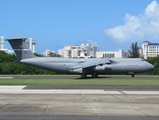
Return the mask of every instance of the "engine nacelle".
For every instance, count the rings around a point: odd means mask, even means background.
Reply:
[[[95,67],[95,71],[110,71],[111,69],[111,65],[110,65],[106,64],[108,65],[97,66]]]
[[[74,73],[82,73],[83,71],[83,69],[82,68],[78,68],[74,69],[72,67],[71,72]]]

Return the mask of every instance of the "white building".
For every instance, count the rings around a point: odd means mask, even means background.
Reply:
[[[32,38],[28,38],[28,46],[30,50],[34,53],[36,53],[36,44],[37,43],[33,42]]]
[[[0,50],[3,49],[4,49],[4,36],[0,36]]]
[[[53,53],[56,53],[54,51],[50,50],[45,50],[45,53],[44,51],[43,56],[50,56],[48,55],[52,52]]]
[[[80,56],[81,51],[79,50],[81,49],[72,49],[70,53],[72,57],[75,57]]]
[[[140,49],[139,53],[140,51],[140,56],[145,58],[146,59],[149,57],[157,57],[155,56],[159,55],[159,43],[152,43],[148,41],[144,41],[142,44],[142,49]]]
[[[118,51],[106,51],[100,52],[96,52],[96,57],[99,58],[127,58],[128,54],[129,53],[122,51],[124,50],[120,50]]]
[[[32,52],[35,53],[36,53],[36,43],[34,42],[32,42]]]
[[[70,58],[71,56],[71,50],[73,45],[68,45],[66,46],[62,49],[58,50],[58,54],[63,57],[66,58]]]
[[[62,49],[58,50],[58,54],[65,58],[69,58],[80,57],[96,57],[95,54],[96,56],[97,47],[95,46],[90,45],[92,44],[81,44],[81,46],[72,45],[68,45],[66,46]]]

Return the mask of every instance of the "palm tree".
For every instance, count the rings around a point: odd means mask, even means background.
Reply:
[[[137,44],[137,42],[133,43],[132,43],[130,47],[130,50],[128,50],[129,54],[129,56],[127,57],[134,58],[139,58],[140,57],[139,48]]]

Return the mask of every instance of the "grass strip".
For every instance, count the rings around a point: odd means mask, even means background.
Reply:
[[[0,79],[0,85],[126,85],[137,86],[135,85],[142,86],[159,86],[159,80],[103,80],[95,79],[91,80],[85,79],[87,80],[83,79],[77,80],[63,79],[65,80],[60,79],[56,80],[48,79],[38,79],[40,80],[34,79],[8,79],[6,80]]]

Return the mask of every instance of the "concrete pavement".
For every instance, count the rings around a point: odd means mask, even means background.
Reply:
[[[59,120],[159,120],[159,91],[155,90],[156,91],[137,91],[133,90],[130,91],[126,89],[122,90],[110,90],[110,91],[102,89],[90,90],[92,89],[24,89],[28,86],[0,86],[0,120]]]

